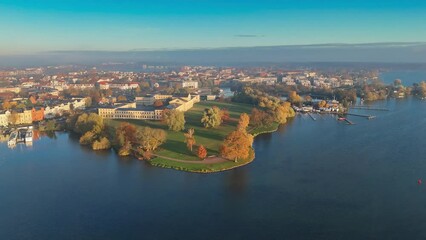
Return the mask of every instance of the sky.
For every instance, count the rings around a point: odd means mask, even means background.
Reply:
[[[335,43],[417,42],[426,42],[426,0],[354,0],[350,1],[340,0],[184,0],[157,0],[153,1],[135,0],[0,0],[0,55],[27,54],[49,51],[112,51],[213,48],[235,47],[318,44]]]

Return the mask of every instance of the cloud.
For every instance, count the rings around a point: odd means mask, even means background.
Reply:
[[[265,37],[264,35],[260,35],[248,34],[237,34],[239,35],[234,35],[234,37],[247,38],[254,38],[261,37]]]

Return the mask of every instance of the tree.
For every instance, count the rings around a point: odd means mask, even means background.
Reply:
[[[218,87],[213,87],[211,91],[211,93],[215,95],[219,95],[220,93],[220,88]]]
[[[94,141],[96,138],[96,133],[92,131],[89,131],[85,133],[81,136],[79,141],[81,145],[91,145]]]
[[[291,106],[291,103],[289,102],[285,102],[281,104],[286,110],[287,108],[287,116],[288,118],[295,117],[296,114],[294,110]]]
[[[283,124],[287,122],[288,114],[288,110],[285,106],[281,105],[275,110],[275,121],[279,123],[279,124]]]
[[[250,123],[257,127],[263,126],[271,124],[274,120],[272,114],[266,112],[253,107],[250,118]]]
[[[20,115],[16,112],[13,111],[9,116],[8,114],[8,122],[12,124],[13,125],[17,124],[20,120]]]
[[[137,95],[138,97],[141,93],[141,89],[139,85],[135,90],[136,97]]]
[[[203,118],[202,116],[201,122],[205,128],[213,128],[219,126],[222,122],[222,116],[221,112],[219,108],[215,106],[211,107],[213,108],[206,108],[203,113]]]
[[[17,105],[16,106],[17,109],[25,109],[26,107],[25,103],[22,102]]]
[[[44,125],[40,125],[39,128],[40,131],[45,132],[51,132],[57,130],[56,121],[54,120],[48,120]]]
[[[163,106],[163,102],[160,100],[155,100],[153,104],[154,107],[159,107]]]
[[[246,131],[246,129],[248,126],[250,122],[250,118],[248,114],[244,113],[243,112],[240,116],[239,121],[237,126],[237,130],[240,131]]]
[[[126,145],[126,143],[131,143],[136,142],[136,134],[137,130],[135,126],[130,124],[126,122],[122,122],[116,130],[116,134],[117,144],[121,147]]]
[[[110,141],[105,137],[104,137],[100,138],[100,139],[93,142],[92,147],[93,150],[103,150],[110,149],[111,147]]]
[[[220,152],[222,157],[236,161],[239,159],[245,159],[249,157],[250,155],[251,148],[253,141],[253,136],[243,131],[233,131],[226,137],[220,149]]]
[[[193,128],[189,128],[191,129],[188,129],[187,133],[184,134],[185,138],[185,142],[187,145],[188,149],[192,152],[193,148],[193,144],[194,146],[196,142],[194,135],[195,130]]]
[[[395,87],[400,86],[402,85],[402,83],[401,79],[395,79],[394,82],[394,86],[397,86]]]
[[[102,98],[101,93],[100,91],[95,89],[91,89],[87,94],[86,92],[86,96],[89,96],[92,100],[92,104],[94,103],[96,104],[100,102],[101,98]]]
[[[92,105],[92,98],[88,97],[87,97],[83,100],[85,100],[85,106],[87,107],[91,107]]]
[[[79,116],[77,120],[73,129],[76,133],[78,133],[82,135],[89,131],[93,131],[96,135],[97,134],[101,133],[104,127],[103,119],[98,114],[94,113],[87,114],[85,113]]]
[[[139,85],[139,86],[141,89],[145,89],[150,88],[150,84],[147,82],[141,82]]]
[[[203,145],[200,145],[197,152],[197,156],[201,159],[205,159],[207,155],[207,151]]]
[[[103,95],[107,97],[113,96],[112,95],[112,90],[110,89],[106,89],[102,91]]]
[[[120,102],[126,102],[127,100],[127,98],[125,96],[121,95],[117,97],[117,101]]]
[[[34,107],[34,105],[28,98],[27,100],[22,103],[25,105],[25,108],[30,108]]]
[[[184,112],[175,109],[173,110],[164,110],[163,113],[163,121],[168,125],[169,129],[169,130],[176,131],[180,131],[184,129],[185,123],[185,119]]]
[[[2,105],[2,107],[4,110],[8,110],[12,108],[12,104],[8,101],[4,101]]]
[[[415,85],[413,91],[415,95],[419,95],[418,96],[423,98],[426,97],[426,83],[425,81],[421,81],[420,83]]]
[[[289,102],[283,102],[275,109],[273,113],[274,117],[274,121],[278,122],[279,124],[283,124],[287,122],[287,118],[296,116],[295,115],[295,113]]]
[[[136,142],[137,146],[136,147],[141,149],[146,152],[151,152],[155,150],[166,141],[167,137],[167,135],[165,131],[160,129],[154,129],[147,127],[145,127],[136,132]]]
[[[230,114],[228,110],[226,109],[221,109],[221,118],[222,122],[228,121],[230,118]]]
[[[298,95],[296,91],[291,91],[289,94],[289,101],[293,103],[300,103],[302,100],[302,98]]]
[[[327,102],[324,100],[320,100],[322,101],[318,102],[318,106],[319,108],[323,108],[327,106]]]

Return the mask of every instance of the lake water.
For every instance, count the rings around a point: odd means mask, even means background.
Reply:
[[[375,112],[366,112],[378,116],[373,121],[351,116],[356,125],[347,125],[328,115],[317,116],[317,122],[305,115],[300,115],[277,132],[257,137],[254,144],[256,159],[251,165],[221,173],[202,175],[152,167],[145,162],[129,159],[121,159],[109,152],[97,153],[80,146],[76,140],[65,133],[57,135],[57,139],[41,138],[30,148],[20,145],[13,150],[0,143],[0,239],[161,239],[387,239],[426,239],[426,102],[415,99],[376,102],[375,106],[388,107],[391,111]],[[421,177],[425,184],[416,184]]]
[[[418,83],[422,81],[426,81],[426,71],[417,70],[413,70],[411,71],[392,71],[384,72],[380,74],[381,79],[387,84],[391,84],[397,79],[401,79],[404,86],[411,86],[415,83]]]

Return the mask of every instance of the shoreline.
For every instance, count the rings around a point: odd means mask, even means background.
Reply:
[[[162,163],[152,162],[156,159],[162,161],[174,162],[172,160],[162,159],[161,157],[157,157],[148,161],[151,166],[159,167],[164,168],[187,172],[196,173],[200,173],[204,174],[221,172],[231,170],[236,168],[245,166],[251,163],[255,160],[255,152],[252,147],[250,154],[251,155],[248,160],[241,161],[241,164],[236,164],[231,166],[218,169],[201,168],[200,170],[187,168],[180,166],[169,165]],[[255,138],[260,135],[269,133],[273,133],[277,131],[282,124],[276,123],[275,122],[269,126],[263,128],[266,129],[258,132],[252,133],[253,137]],[[216,165],[222,164],[224,163],[219,163],[215,164],[205,164],[213,167]],[[202,165],[202,163],[186,163],[189,164],[193,164]],[[230,160],[229,163],[236,163]],[[175,161],[176,164],[181,162]]]
[[[151,159],[153,160],[148,160],[148,161],[151,166],[163,168],[176,170],[177,171],[181,171],[193,173],[199,173],[203,174],[214,173],[222,172],[230,170],[247,165],[253,162],[255,158],[255,153],[253,147],[250,152],[250,154],[249,158],[236,163],[236,162],[229,160],[229,162],[225,162],[225,164],[227,163],[232,164],[236,164],[231,166],[217,169],[207,168],[209,167],[203,168],[199,170],[195,169],[191,169],[180,166],[167,165],[160,163],[153,163],[152,161],[156,159],[159,160],[159,159],[163,160],[161,157],[157,159],[157,158]],[[219,165],[224,163],[220,163],[216,164],[206,164],[207,166],[212,167]],[[203,165],[202,163],[186,163],[188,164],[192,164]],[[170,161],[172,160],[167,160]]]

